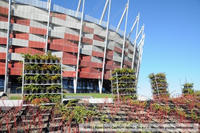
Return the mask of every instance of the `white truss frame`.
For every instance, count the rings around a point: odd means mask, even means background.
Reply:
[[[8,21],[7,34],[7,38],[6,53],[6,57],[5,62],[6,60],[5,67],[5,72],[4,87],[4,93],[8,92],[7,91],[8,85],[8,68],[9,54],[10,39],[10,25],[11,11],[12,0],[9,0],[9,4],[8,2],[9,6],[8,15]]]
[[[128,9],[129,9],[129,0],[127,1],[126,10],[127,10],[127,12],[126,12],[126,19],[125,19],[125,31],[124,31],[124,37],[123,37],[123,49],[122,49],[121,65],[120,68],[123,68],[123,62],[124,62],[124,50],[125,50],[125,44],[126,44],[126,31],[127,31]],[[121,19],[119,24],[121,24]],[[120,25],[117,25],[120,26]],[[124,14],[123,14],[124,15]],[[119,27],[118,28],[119,28]]]
[[[78,51],[77,58],[76,73],[76,75],[74,83],[74,92],[76,95],[77,87],[78,75],[79,65],[80,51],[81,44],[82,38],[82,34],[83,22],[84,12],[85,0],[83,0],[82,7],[81,22],[81,24],[79,36]]]
[[[107,51],[108,39],[109,29],[110,15],[111,4],[111,0],[109,0],[107,0],[106,4],[105,4],[104,10],[101,18],[101,22],[103,18],[102,17],[104,16],[105,12],[105,9],[106,11],[105,7],[107,7],[108,2],[109,1],[109,5],[108,12],[107,20],[106,33],[105,43],[104,50],[104,52],[103,65],[102,70],[101,81],[99,91],[100,95],[102,92],[104,77],[105,66],[106,56]]]
[[[141,34],[142,32],[143,34],[144,29],[144,25],[143,25],[139,32],[136,36],[135,41],[134,39],[134,43],[133,46],[134,44],[133,51],[132,64],[131,68],[133,69],[134,67],[135,58],[137,46],[137,40]],[[136,31],[137,33],[137,30]],[[140,41],[141,41],[141,40],[140,39]]]
[[[48,16],[47,27],[46,40],[45,53],[49,52],[48,51],[48,41],[49,31],[50,19],[51,15],[50,17],[51,11],[51,0],[48,0],[48,8],[47,6],[48,10]]]

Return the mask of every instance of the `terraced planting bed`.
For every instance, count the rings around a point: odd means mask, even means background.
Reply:
[[[162,99],[151,101],[147,101],[123,100],[117,101],[113,103],[93,104],[89,103],[76,103],[76,101],[72,101],[65,105],[37,106],[6,107],[2,107],[0,111],[0,132],[70,132],[77,132],[79,131],[84,132],[93,131],[95,130],[100,132],[119,131],[123,132],[129,131],[137,131],[139,132],[144,131],[177,132],[199,132],[200,116],[200,98],[198,97],[188,95],[173,99]],[[126,126],[126,131],[121,127],[119,126]]]

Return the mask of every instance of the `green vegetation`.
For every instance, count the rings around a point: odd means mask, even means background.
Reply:
[[[10,94],[9,96],[9,100],[22,100],[22,98],[21,94],[15,94],[17,95],[13,94],[14,95]]]
[[[64,95],[63,93],[64,97],[71,96],[84,96],[89,97],[90,96],[94,98],[113,98],[114,97],[113,94],[107,94],[101,93],[103,94],[95,93],[76,93],[78,94],[70,93],[64,93]]]
[[[61,101],[61,66],[59,62],[60,59],[55,56],[51,55],[51,53],[46,54],[48,55],[40,55],[42,56],[37,55],[33,55],[25,54],[24,56],[25,60],[24,69],[24,98],[25,102],[30,102],[34,104],[47,103],[56,103]]]
[[[194,94],[193,85],[193,83],[185,83],[183,86],[182,93],[185,95],[190,94]]]
[[[151,82],[151,86],[153,91],[153,94],[156,99],[156,97],[158,98],[165,97],[169,97],[169,92],[167,90],[168,84],[166,80],[166,76],[165,73],[159,73],[155,74],[153,73],[149,75],[149,78]]]
[[[122,98],[122,96],[124,97],[128,96],[130,98],[137,99],[136,90],[136,85],[135,81],[136,81],[135,71],[132,69],[126,68],[122,68],[124,69],[115,69],[112,73],[112,78],[110,79],[112,83],[112,92],[115,94],[119,94]]]

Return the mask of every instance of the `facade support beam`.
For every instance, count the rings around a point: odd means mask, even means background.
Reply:
[[[139,32],[138,34],[137,32],[137,28],[136,31],[136,37],[134,41],[134,47],[133,51],[132,64],[131,68],[133,69],[134,67],[135,58],[136,54],[137,44],[137,40],[139,37],[142,32],[143,34],[144,29],[144,25],[143,25],[140,31]],[[137,27],[138,27],[138,26],[137,25]]]
[[[9,0],[8,2],[9,6],[8,13],[8,18],[7,33],[7,39],[6,52],[5,67],[5,72],[4,87],[4,93],[8,92],[7,91],[8,85],[8,63],[10,59],[9,58],[9,54],[10,40],[10,28],[11,26],[10,25],[11,11],[12,0]]]
[[[79,0],[78,5],[76,12],[76,17],[78,17],[79,9],[80,11],[81,0]]]
[[[129,4],[129,0],[127,2],[126,8],[127,10],[125,22],[125,28],[123,40],[123,47],[122,51],[121,64],[120,68],[124,67],[123,66],[124,58],[124,53],[126,41],[126,36],[127,26],[128,14]]]
[[[143,34],[143,38],[141,44],[140,46],[139,44],[139,57],[137,65],[139,66],[137,66],[136,75],[136,86],[137,86],[139,75],[140,66],[142,58],[143,52],[143,47],[145,39],[145,34]]]
[[[47,55],[48,49],[48,41],[49,31],[50,19],[51,15],[50,17],[51,11],[51,0],[48,0],[48,8],[47,6],[48,10],[48,16],[47,27],[46,40],[45,52]]]
[[[127,10],[127,4],[126,6],[120,20],[117,26],[116,31],[117,33],[119,29],[123,19],[125,14]]]
[[[107,49],[108,41],[109,29],[110,15],[111,4],[111,0],[107,0],[109,1],[109,6],[107,20],[106,35],[105,41],[104,52],[103,64],[102,69],[101,82],[99,90],[100,95],[102,93],[103,83],[104,78],[105,66],[106,57]]]
[[[80,51],[82,39],[82,34],[83,22],[84,12],[85,0],[83,0],[82,7],[81,21],[81,25],[80,29],[79,38],[78,48],[77,59],[76,71],[76,75],[74,83],[74,92],[76,95],[77,87],[78,75],[79,65]]]
[[[129,33],[127,38],[131,38],[130,37],[137,23],[136,32],[136,37],[137,35],[138,30],[137,32],[138,28],[138,27],[140,16],[139,12],[138,15],[136,18],[136,19],[133,24],[131,29],[130,33]]]
[[[103,19],[107,8],[108,2],[110,0],[106,0],[106,2],[101,16],[99,23],[101,25]]]

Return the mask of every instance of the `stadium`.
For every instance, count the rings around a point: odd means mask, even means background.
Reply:
[[[62,72],[62,80],[63,88],[69,92],[76,93],[88,93],[92,92],[103,93],[110,93],[111,91],[110,83],[109,79],[111,75],[111,71],[117,68],[131,68],[135,69],[136,77],[138,79],[143,50],[145,36],[144,31],[144,26],[139,26],[139,13],[129,30],[127,28],[129,1],[127,3],[117,26],[115,28],[109,21],[111,4],[111,0],[107,0],[103,9],[101,17],[98,19],[85,14],[84,12],[85,4],[85,0],[79,0],[76,11],[69,9],[63,7],[52,3],[51,0],[47,1],[31,0],[0,0],[0,87],[1,91],[13,93],[20,93],[21,91],[20,87],[22,83],[17,81],[18,76],[23,75],[23,54],[35,54],[42,55],[48,52],[50,52],[60,58],[61,58]],[[124,31],[120,30],[121,22],[125,20]],[[105,13],[109,14],[106,17]]]

